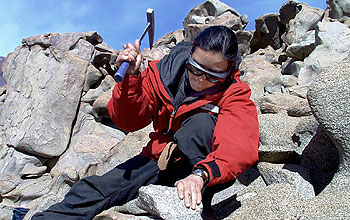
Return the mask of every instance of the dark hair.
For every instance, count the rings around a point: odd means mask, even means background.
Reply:
[[[230,61],[235,62],[237,57],[238,49],[238,42],[236,34],[232,30],[225,26],[212,26],[205,29],[201,32],[198,35],[193,41],[192,50],[191,48],[191,53],[193,53],[197,47],[200,47],[201,49],[218,52],[224,55],[225,58]]]

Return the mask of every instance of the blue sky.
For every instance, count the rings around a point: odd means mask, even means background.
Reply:
[[[123,44],[131,42],[138,38],[145,27],[146,23],[146,12],[147,8],[153,8],[155,15],[155,41],[166,34],[178,29],[183,28],[182,22],[192,8],[206,1],[203,0],[174,0],[170,1],[162,0],[74,0],[48,0],[44,1],[40,0],[1,0],[0,5],[0,56],[5,56],[14,50],[16,46],[20,45],[23,38],[44,33],[57,32],[55,33],[96,31],[103,37],[104,41],[115,49],[121,49]],[[251,30],[255,29],[255,18],[268,13],[277,13],[286,0],[220,0],[237,10],[240,14],[244,14],[248,15],[249,23],[247,29]],[[326,9],[326,0],[300,0],[311,6]],[[148,46],[145,39],[144,47]]]

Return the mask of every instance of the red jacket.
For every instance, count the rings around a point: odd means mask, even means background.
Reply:
[[[149,67],[138,76],[134,76],[126,75],[123,81],[116,84],[113,91],[113,95],[107,105],[110,116],[114,123],[119,127],[127,131],[134,131],[142,128],[153,122],[154,131],[150,135],[151,140],[143,150],[142,154],[156,160],[168,142],[172,140],[172,135],[166,134],[169,128],[174,133],[180,126],[182,121],[197,111],[204,111],[198,107],[211,103],[219,107],[218,119],[215,127],[213,139],[212,152],[203,160],[196,165],[196,167],[202,166],[208,171],[210,181],[209,186],[230,181],[236,178],[241,173],[253,165],[258,161],[258,145],[259,133],[256,106],[250,98],[251,91],[248,85],[241,81],[239,77],[240,73],[238,70],[232,76],[233,82],[226,90],[210,95],[206,95],[197,101],[190,104],[182,104],[173,115],[174,107],[169,94],[161,78],[162,76],[159,71],[158,61],[153,61],[149,63]],[[184,57],[181,62],[186,59]]]

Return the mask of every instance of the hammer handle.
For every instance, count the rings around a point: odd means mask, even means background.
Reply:
[[[118,82],[124,81],[123,80],[125,76],[126,72],[128,69],[130,65],[130,64],[131,63],[127,62],[124,61],[121,65],[117,71],[114,75],[114,79]]]

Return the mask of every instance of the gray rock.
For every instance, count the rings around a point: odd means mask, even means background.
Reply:
[[[111,88],[111,89],[107,91],[102,93],[93,103],[92,114],[97,118],[110,118],[107,107],[108,101],[111,99],[112,95],[113,88]]]
[[[296,60],[302,61],[303,60],[310,55],[310,54],[316,47],[316,32],[315,30],[311,30],[306,33],[304,37],[293,43],[287,47],[286,52],[287,56],[288,56]]]
[[[270,14],[262,15],[255,20],[256,24],[255,25],[256,30],[255,30],[253,39],[252,40],[251,45],[252,51],[255,51],[261,48],[266,48],[264,47],[270,46],[276,50],[280,48],[281,48],[282,44],[281,37],[285,30],[285,27],[281,24],[278,13],[272,13]]]
[[[260,97],[264,96],[264,92],[265,84],[269,83],[273,79],[281,76],[280,70],[263,58],[251,55],[246,57],[245,57],[240,65],[240,70],[244,73],[241,80],[249,84],[252,91],[251,99],[256,102]]]
[[[299,122],[301,118],[291,117],[287,116],[284,112],[279,114],[265,114],[259,115],[259,123],[260,127],[259,138],[259,160],[262,161],[274,163],[287,163],[296,160],[297,153],[299,150],[297,145],[293,142],[292,138],[295,128]]]
[[[13,211],[14,208],[12,207],[1,204],[0,205],[0,220],[7,220],[12,219]]]
[[[298,81],[297,77],[296,77],[293,75],[283,75],[281,76],[282,84],[285,88],[291,87],[297,85],[297,79]]]
[[[284,183],[285,184],[274,184],[267,187],[259,193],[259,194],[249,201],[243,206],[231,214],[226,220],[245,219],[257,220],[264,219],[297,219],[301,216],[303,212],[304,200],[303,196],[292,186]]]
[[[349,72],[350,56],[349,56],[338,64],[321,72],[311,85],[308,94],[309,103],[315,117],[322,127],[331,138],[335,144],[339,152],[340,161],[339,164],[339,172],[332,181],[334,186],[338,190],[345,189],[349,189],[349,184],[344,184],[343,179],[346,183],[349,178],[347,178],[350,172],[350,135],[349,137],[350,129],[350,106],[348,102],[350,98],[350,83]]]
[[[312,115],[311,109],[308,104],[308,101],[305,99],[301,99],[303,100],[299,100],[292,103],[287,110],[287,114],[290,116],[295,117],[309,116]]]
[[[123,132],[114,129],[110,132],[108,127],[96,122],[93,116],[80,112],[78,118],[79,121],[76,125],[71,141],[70,146],[66,152],[59,158],[55,166],[51,171],[52,176],[57,176],[61,171],[67,167],[74,167],[78,173],[82,173],[84,167],[90,164],[94,164],[99,162],[108,154],[110,150],[122,140],[125,136]]]
[[[297,86],[293,86],[285,90],[289,93],[289,94],[300,97],[306,99],[307,97],[308,85],[295,85]]]
[[[36,167],[40,167],[42,166],[42,162],[37,157],[28,155],[21,152],[20,152],[14,148],[10,147],[7,147],[5,144],[0,151],[0,173],[3,174],[7,174],[15,176],[19,176],[21,171],[23,170],[26,165],[31,164]]]
[[[124,162],[140,153],[143,147],[145,147],[147,143],[150,139],[149,138],[149,133],[153,131],[152,125],[150,125],[138,131],[128,133],[123,140],[116,145],[101,159],[100,163],[94,164],[88,167],[86,167],[85,174],[80,176],[102,175],[113,168],[119,164]]]
[[[22,180],[19,176],[7,175],[1,174],[0,177],[0,195],[1,199],[0,200],[2,200],[2,195],[4,195],[10,192],[16,188],[21,182]]]
[[[299,123],[293,136],[293,138],[298,145],[300,145],[303,150],[301,157],[301,161],[300,165],[310,170],[310,174],[311,182],[314,187],[316,195],[323,191],[326,186],[330,183],[334,176],[338,168],[339,161],[339,157],[338,152],[332,141],[319,125],[315,119],[314,120],[311,115],[307,120],[303,120]]]
[[[266,114],[270,113],[271,114],[286,113],[288,109],[292,108],[293,104],[297,102],[303,101],[304,99],[294,96],[286,94],[270,94],[264,96],[259,99],[256,103],[259,107],[262,114]]]
[[[334,193],[318,196],[308,201],[306,205],[303,213],[300,219],[303,220],[307,220],[336,219],[340,219],[344,220],[350,218],[350,213],[349,209],[350,203],[350,192],[344,192],[342,193]]]
[[[31,163],[27,163],[24,167],[19,174],[22,178],[31,178],[41,176],[44,174],[47,169],[47,166],[43,166],[37,167],[39,166],[33,166],[35,165]]]
[[[341,20],[345,17],[350,17],[350,1],[348,0],[328,0],[327,3],[329,7],[330,12],[329,13],[330,17],[336,19]]]
[[[139,191],[138,203],[140,207],[146,210],[153,215],[166,220],[176,220],[180,219],[187,220],[202,220],[201,214],[202,208],[202,204],[200,205],[194,210],[186,208],[183,201],[178,198],[177,190],[176,187],[170,187],[155,185],[150,185],[146,187],[141,187]]]
[[[214,20],[216,16],[217,17],[223,14],[228,11],[235,15],[240,17],[240,15],[236,10],[222,2],[218,0],[207,0],[207,1],[200,5],[193,8],[185,18],[183,23],[185,27],[185,30],[188,24],[207,24]]]
[[[250,54],[251,50],[250,49],[250,43],[253,37],[253,34],[249,31],[243,30],[241,31],[242,30],[236,32],[236,33],[238,40],[238,48],[241,55],[244,56]]]
[[[38,212],[43,211],[49,208],[50,206],[63,200],[64,196],[68,193],[73,183],[74,183],[78,180],[78,176],[75,170],[70,168],[65,168],[67,169],[62,170],[60,174],[55,177],[50,181],[46,181],[47,186],[44,191],[45,193],[40,197],[35,199],[31,199],[31,201],[25,206],[31,210],[24,216],[24,220],[30,220],[33,215]]]
[[[260,172],[267,185],[270,185],[280,183],[287,183],[293,186],[302,194],[305,199],[309,199],[315,197],[315,193],[312,184],[311,186],[310,172],[308,169],[292,164],[274,164],[263,162],[258,164],[259,173]]]
[[[102,74],[97,68],[90,64],[88,67],[86,77],[84,84],[84,88],[83,91],[86,92],[91,88],[91,86],[96,84],[99,83],[102,76]]]
[[[209,26],[220,24],[219,23],[227,26],[230,28],[234,28],[234,30],[241,30],[245,27],[246,23],[246,17],[242,16],[234,9],[225,4],[218,0],[208,0],[200,5],[192,9],[186,17],[183,22],[185,34],[185,40],[192,41],[196,35]],[[216,18],[218,20],[215,22]],[[223,21],[225,23],[220,23]]]
[[[305,66],[300,70],[298,84],[301,85],[309,85],[313,79],[317,77],[318,73],[324,69],[332,66],[336,63],[340,62],[347,57],[350,52],[350,42],[347,36],[350,36],[350,29],[345,25],[339,22],[333,22],[323,21],[318,23],[317,37],[319,44],[311,54],[304,60]],[[327,56],[323,55],[327,53]]]
[[[27,207],[28,203],[29,203],[33,200],[41,197],[47,193],[52,179],[50,175],[45,175],[37,179],[30,179],[22,181],[21,183],[16,186],[16,188],[7,193],[2,195],[5,204],[10,204],[14,206],[21,207]]]
[[[97,32],[87,32],[85,33],[53,33],[43,34],[27,38],[22,40],[22,45],[30,48],[36,45],[42,46],[46,48],[52,46],[61,51],[72,51],[74,55],[75,55],[89,62],[92,58],[92,53],[85,53],[90,50],[85,47],[92,49],[91,44],[94,45],[102,43],[103,39]],[[87,45],[83,40],[89,42]],[[86,48],[81,50],[80,51],[81,47]]]
[[[306,33],[310,30],[313,30],[318,22],[321,21],[324,12],[322,9],[316,8],[311,7],[305,4],[295,0],[289,0],[281,7],[280,11],[280,15],[282,23],[286,23],[287,32],[282,37],[283,41],[288,45],[290,45],[295,42],[301,42],[301,39],[305,38]]]
[[[62,154],[66,149],[69,142],[72,126],[77,110],[85,78],[85,74],[88,64],[88,62],[74,56],[68,52],[61,51],[51,46],[45,49],[38,45],[33,45],[30,49],[26,47],[17,47],[7,60],[5,64],[4,75],[8,82],[7,89],[7,98],[4,104],[4,109],[1,114],[0,119],[0,123],[3,127],[5,132],[7,144],[26,152],[47,157],[53,157]]]
[[[88,91],[81,99],[82,102],[91,103],[92,103],[103,93],[113,88],[116,83],[116,82],[111,75],[107,75],[102,81],[100,85],[95,89],[89,89]]]
[[[184,41],[184,29],[179,29],[164,36],[158,40],[154,43],[153,48],[158,48],[168,50],[175,46],[176,44],[181,42]]]
[[[298,77],[300,72],[301,68],[305,66],[305,64],[301,61],[296,61],[290,58],[282,66],[282,74],[287,75],[292,75],[296,77]]]

